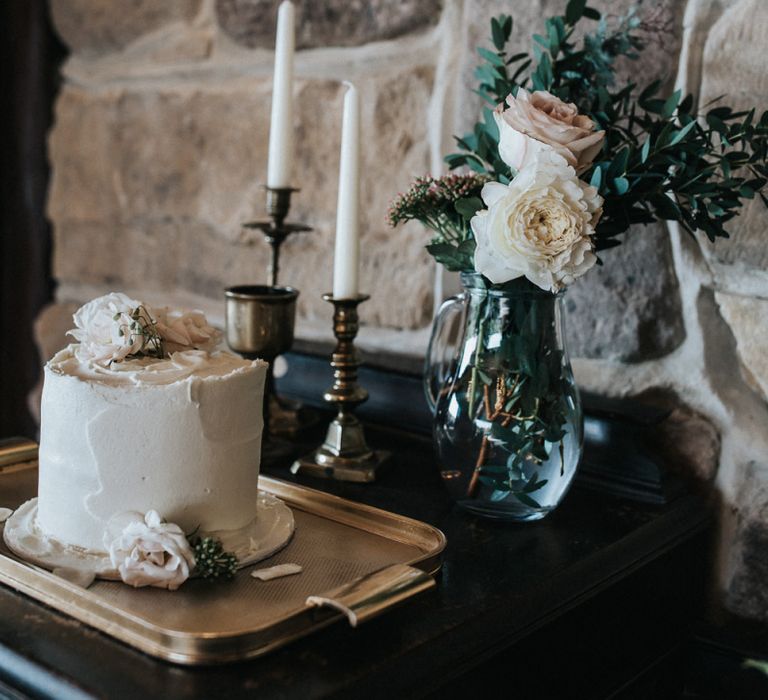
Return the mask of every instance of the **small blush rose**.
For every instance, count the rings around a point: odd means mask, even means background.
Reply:
[[[588,169],[600,150],[605,135],[603,131],[594,131],[595,125],[587,116],[579,114],[575,104],[565,102],[545,91],[530,92],[520,87],[516,96],[508,95],[506,105],[500,104],[493,113],[499,129],[499,154],[503,161],[519,172],[538,158],[541,151],[553,151],[563,158],[579,174]]]
[[[144,515],[137,512],[122,513],[111,519],[104,537],[112,565],[119,573],[124,582],[135,587],[151,586],[175,590],[188,578],[195,565],[194,553],[180,527],[171,523],[164,523],[157,511],[151,510]]]
[[[192,349],[210,351],[219,343],[221,332],[208,325],[205,315],[199,311],[185,312],[164,310],[159,316],[157,327],[158,332],[164,341],[166,351],[170,353]]]
[[[523,276],[542,289],[556,292],[586,272],[596,261],[591,237],[602,211],[602,199],[595,188],[578,179],[573,169],[556,156],[544,154],[540,161],[524,169],[507,185],[496,182],[487,183],[482,189],[482,198],[487,207],[472,218],[471,225],[476,240],[475,269],[495,284],[501,284]]]
[[[90,301],[75,312],[73,318],[76,328],[68,332],[80,343],[75,352],[80,361],[91,361],[106,367],[110,362],[124,360],[128,355],[141,352],[144,342],[143,336],[132,329],[133,320],[132,313],[143,304],[123,294],[114,292]]]

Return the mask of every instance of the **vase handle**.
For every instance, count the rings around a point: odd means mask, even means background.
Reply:
[[[463,339],[464,329],[463,319],[466,306],[464,293],[447,298],[440,307],[434,321],[427,352],[423,379],[425,395],[430,409],[434,414],[439,395],[444,386],[452,377],[458,362],[458,352]]]

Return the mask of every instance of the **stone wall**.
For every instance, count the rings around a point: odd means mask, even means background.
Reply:
[[[263,215],[276,0],[51,0],[55,26],[72,53],[66,64],[49,148],[53,172],[48,208],[55,232],[54,274],[58,282],[58,305],[44,313],[38,325],[45,355],[57,344],[71,304],[112,289],[134,292],[146,299],[198,305],[220,320],[224,285],[264,280],[268,248],[240,224]],[[515,16],[514,39],[526,46],[544,16],[559,11],[566,0],[306,0],[298,3],[296,80],[297,185],[292,216],[315,229],[286,243],[281,281],[301,288],[299,337],[328,338],[330,308],[319,299],[331,286],[331,264],[343,79],[355,80],[363,96],[363,192],[362,285],[374,297],[361,310],[365,326],[361,341],[370,349],[409,354],[423,354],[435,300],[457,283],[436,269],[422,247],[427,235],[416,225],[393,231],[383,222],[389,199],[419,173],[439,171],[453,138],[474,121],[479,101],[472,92],[476,45],[484,43],[490,16],[503,11]],[[768,364],[761,343],[768,334],[768,255],[761,239],[768,218],[760,202],[751,204],[732,227],[732,239],[712,245],[661,225],[631,231],[624,245],[605,254],[605,264],[575,284],[568,295],[570,341],[578,378],[583,387],[613,395],[660,394],[681,401],[672,418],[677,451],[694,459],[698,478],[712,481],[724,501],[719,584],[734,611],[768,620],[768,588],[764,577],[768,547]],[[761,0],[594,0],[591,4],[614,16],[639,3],[649,47],[640,62],[622,65],[622,76],[665,76],[668,84],[701,93],[701,104],[722,93],[731,103],[768,108],[768,87],[761,41],[768,31],[768,4]]]

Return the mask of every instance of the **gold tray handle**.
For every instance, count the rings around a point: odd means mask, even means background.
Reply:
[[[395,564],[368,575],[334,590],[324,596],[309,596],[306,601],[307,605],[313,607],[331,607],[344,614],[352,627],[368,620],[413,596],[434,587],[436,583],[432,576],[416,568],[402,564]]]
[[[13,437],[0,440],[0,468],[13,464],[31,461],[37,459],[38,453],[38,447],[37,443],[26,438],[18,437]]]

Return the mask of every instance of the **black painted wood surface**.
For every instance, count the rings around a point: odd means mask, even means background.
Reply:
[[[341,623],[257,660],[210,668],[181,667],[152,659],[0,585],[0,684],[36,697],[183,698],[264,698],[476,696],[505,684],[504,697],[607,697],[679,650],[699,609],[707,540],[708,508],[696,497],[686,495],[660,506],[638,504],[575,486],[557,511],[539,523],[505,524],[481,520],[457,510],[443,493],[428,440],[396,431],[368,429],[372,444],[395,450],[395,456],[376,484],[356,485],[290,476],[288,455],[263,471],[430,522],[444,530],[449,540],[438,588],[354,630]],[[679,680],[673,672],[664,682]]]
[[[669,411],[631,399],[612,399],[581,391],[585,420],[585,436],[584,453],[580,469],[583,486],[649,503],[663,503],[683,492],[681,480],[673,473],[669,455],[661,454],[658,436],[659,428]],[[360,371],[359,383],[369,391],[369,399],[356,409],[361,418],[380,424],[426,435],[432,432],[432,418],[423,391],[420,364],[412,357],[406,368],[391,368],[394,356],[367,357]],[[303,352],[290,352],[284,356],[288,366],[287,374],[277,379],[277,388],[280,394],[312,406],[327,407],[322,400],[323,393],[332,385],[332,374],[328,354],[317,354],[321,346],[303,342]]]

